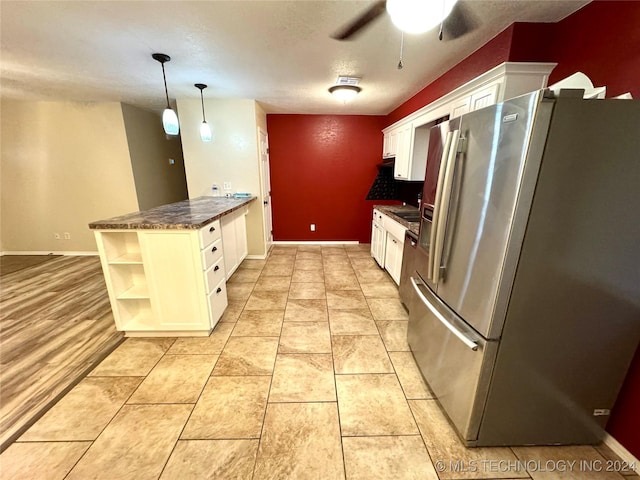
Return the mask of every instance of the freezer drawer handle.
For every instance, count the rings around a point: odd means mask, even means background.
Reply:
[[[437,319],[460,340],[469,348],[474,351],[478,351],[478,346],[476,342],[472,341],[450,323],[428,300],[421,291],[418,285],[419,284],[425,285],[421,280],[416,281],[412,276],[410,279],[414,289],[422,301]]]

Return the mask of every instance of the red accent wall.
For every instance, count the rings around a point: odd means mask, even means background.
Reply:
[[[358,241],[362,243],[370,243],[372,205],[392,202],[364,200],[378,172],[376,165],[381,163],[383,116],[300,115],[269,114],[267,118],[270,152],[270,163],[274,241]],[[311,233],[310,226],[314,222],[317,231]]]

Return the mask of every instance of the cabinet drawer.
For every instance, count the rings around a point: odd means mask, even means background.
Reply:
[[[202,259],[203,270],[207,270],[217,262],[222,256],[222,241],[220,238],[211,244],[206,247],[201,253]]]
[[[208,296],[209,311],[210,315],[211,326],[214,327],[224,312],[228,304],[226,286],[224,278],[213,290]]]
[[[220,220],[215,220],[199,230],[200,246],[201,249],[213,242],[221,238]]]
[[[221,280],[225,280],[225,273],[224,262],[223,258],[219,258],[218,261],[205,272],[205,284],[207,293],[213,292]]]

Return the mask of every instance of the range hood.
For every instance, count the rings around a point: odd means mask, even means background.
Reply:
[[[378,165],[378,173],[367,195],[366,200],[393,200],[397,199],[397,193],[396,182],[393,175],[394,159],[384,159],[382,163]]]

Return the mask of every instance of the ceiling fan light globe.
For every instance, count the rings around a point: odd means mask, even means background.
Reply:
[[[393,23],[403,32],[411,34],[418,34],[423,33],[439,25],[451,12],[458,0],[387,0],[386,7]]]
[[[171,108],[166,108],[163,112],[162,119],[164,130],[167,135],[179,135],[179,124],[177,114]]]
[[[211,142],[212,140],[212,132],[210,127],[207,123],[206,121],[203,121],[200,126],[200,136],[202,141],[205,142]]]

